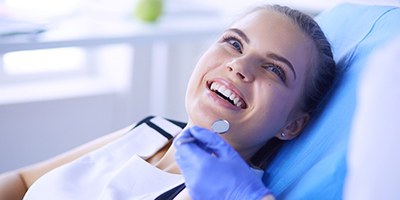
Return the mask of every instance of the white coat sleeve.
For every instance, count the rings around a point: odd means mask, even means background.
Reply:
[[[352,131],[349,142],[348,161],[348,174],[346,180],[344,194],[344,199],[361,199],[366,200],[371,199],[400,199],[400,191],[398,187],[400,179],[400,116],[400,37],[395,40],[390,42],[375,52],[369,61],[359,83],[357,105],[353,123]]]

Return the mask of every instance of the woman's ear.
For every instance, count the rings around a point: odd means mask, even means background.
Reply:
[[[287,124],[285,128],[281,132],[276,135],[276,137],[282,140],[289,140],[293,139],[299,135],[309,121],[310,117],[308,113],[302,113],[302,114],[298,116],[293,120]]]

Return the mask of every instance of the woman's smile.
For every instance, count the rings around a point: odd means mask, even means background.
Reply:
[[[238,110],[247,108],[247,104],[243,95],[237,87],[236,87],[231,83],[226,80],[219,78],[220,79],[215,79],[207,82],[207,87],[209,94],[210,97],[215,101],[225,107],[229,109]]]

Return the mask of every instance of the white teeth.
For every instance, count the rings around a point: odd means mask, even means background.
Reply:
[[[236,107],[242,107],[240,106],[244,103],[239,99],[241,98],[237,97],[235,93],[229,89],[228,89],[223,85],[221,85],[215,82],[213,82],[210,87],[211,90],[213,91],[217,91],[221,94],[233,101],[234,105],[238,106]]]
[[[231,91],[227,89],[227,91],[226,89],[223,93],[223,95],[229,98],[231,96],[232,92],[233,91]]]
[[[222,86],[217,89],[219,93],[220,92],[222,94],[224,94],[225,90],[228,90],[224,87],[226,86]]]
[[[212,83],[210,87],[211,90],[213,91],[217,90],[215,89],[217,88],[220,86],[216,83]]]
[[[235,105],[238,104],[238,103],[240,99],[239,98],[235,98],[233,101]]]

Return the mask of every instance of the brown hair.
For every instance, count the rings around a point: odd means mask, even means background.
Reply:
[[[335,81],[337,74],[336,68],[330,44],[319,26],[313,18],[306,14],[286,6],[274,5],[264,5],[255,8],[249,13],[264,9],[271,10],[283,14],[293,21],[302,31],[306,35],[313,41],[317,54],[314,59],[306,80],[305,87],[300,105],[300,109],[304,112],[309,113],[310,116],[314,116],[316,112],[320,110],[322,103],[331,89]],[[251,159],[251,163],[255,166],[262,168],[264,168],[271,162],[275,155],[282,145],[284,141],[274,138],[273,138],[264,145]]]

